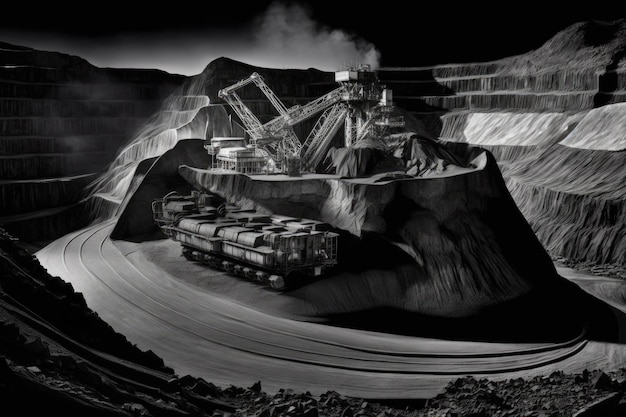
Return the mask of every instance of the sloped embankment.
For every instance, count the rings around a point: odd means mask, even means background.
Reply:
[[[625,209],[626,193],[626,170],[623,165],[626,158],[626,112],[626,103],[618,103],[600,107],[566,119],[575,123],[570,125],[560,141],[550,141],[537,146],[522,147],[527,151],[522,155],[518,154],[514,157],[501,153],[501,167],[509,189],[516,202],[543,244],[550,253],[574,260],[582,260],[602,264],[626,265],[626,213]]]
[[[197,167],[208,167],[211,163],[210,158],[203,146],[204,140],[194,139],[180,140],[173,148],[159,157],[143,161],[137,168],[142,175],[135,174],[134,191],[128,194],[123,206],[119,211],[119,216],[111,235],[113,239],[121,238],[140,239],[158,230],[152,216],[152,201],[165,195],[172,191],[176,191],[183,195],[189,195],[193,187],[179,175],[178,169],[180,165],[187,164]]]
[[[153,159],[163,154],[176,145],[179,141],[191,138],[204,139],[214,123],[213,119],[220,120],[224,119],[223,110],[220,106],[211,106],[207,96],[190,96],[174,94],[164,101],[162,108],[143,124],[136,134],[118,153],[105,172],[90,184],[86,191],[86,210],[91,220],[101,218],[107,219],[115,216],[126,199],[131,197],[145,170]]]
[[[625,157],[624,152],[605,153],[596,151],[571,148],[560,145],[555,145],[546,150],[537,153],[536,158],[528,158],[519,163],[512,163],[507,168],[507,184],[518,205],[548,251],[572,259],[593,260],[598,263],[626,264],[626,173],[623,167]]]

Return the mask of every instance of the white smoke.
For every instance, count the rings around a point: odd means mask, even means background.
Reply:
[[[339,29],[334,29],[315,21],[310,10],[299,4],[285,4],[281,2],[275,2],[270,5],[263,15],[256,19],[253,29],[253,44],[251,50],[247,51],[260,66],[301,68],[307,68],[311,67],[331,71],[343,68],[346,64],[368,64],[374,69],[378,68],[381,54],[373,44],[358,36]]]

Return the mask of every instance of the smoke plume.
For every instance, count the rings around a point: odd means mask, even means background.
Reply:
[[[374,70],[379,66],[380,54],[373,44],[358,36],[339,29],[334,29],[315,21],[310,10],[299,4],[285,4],[281,2],[275,2],[270,5],[263,15],[256,19],[253,29],[253,47],[249,52],[254,58],[264,62],[264,66],[277,67],[310,68],[309,67],[332,71],[343,68],[346,64],[369,64]]]

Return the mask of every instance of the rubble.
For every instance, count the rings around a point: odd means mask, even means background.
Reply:
[[[238,406],[232,416],[279,417],[322,417],[460,417],[464,416],[483,417],[559,417],[600,415],[605,416],[617,416],[626,411],[626,400],[624,396],[626,369],[610,375],[600,371],[585,371],[579,374],[565,374],[557,371],[549,375],[527,379],[518,378],[501,381],[479,379],[469,376],[451,381],[442,393],[429,400],[397,403],[346,397],[334,391],[328,391],[316,398],[307,392],[297,393],[289,389],[281,389],[274,396],[261,391],[261,381],[246,389],[232,386],[223,391]],[[596,410],[600,405],[604,405],[603,414],[584,414],[590,410]]]
[[[556,265],[573,269],[594,275],[622,279],[626,280],[626,266],[615,263],[598,263],[590,261],[578,260],[556,255],[550,255]]]
[[[579,374],[565,374],[561,372],[554,372],[549,375],[524,380],[520,378],[501,381],[496,381],[471,377],[461,378],[449,383],[443,393],[427,401],[424,412],[416,415],[421,417],[436,415],[479,416],[505,416],[562,417],[571,416],[593,403],[602,400],[609,395],[622,397],[626,386],[623,381],[626,369],[622,369],[620,372],[609,375],[601,371],[584,371]],[[612,415],[626,411],[616,404]]]

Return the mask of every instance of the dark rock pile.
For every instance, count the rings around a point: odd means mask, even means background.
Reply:
[[[458,417],[466,416],[481,417],[518,417],[621,416],[626,410],[626,401],[623,397],[626,386],[626,370],[609,375],[601,371],[585,372],[575,375],[556,372],[546,376],[529,379],[520,378],[500,381],[470,377],[460,378],[449,383],[444,392],[434,398],[424,401],[375,401],[346,397],[331,390],[315,398],[309,393],[297,393],[285,388],[274,395],[263,393],[260,381],[246,389],[231,386],[219,394],[228,396],[236,407],[235,416],[276,417],[281,416],[304,417],[334,416],[339,417]],[[217,413],[213,415],[228,415]]]
[[[625,371],[609,375],[601,371],[585,371],[580,374],[566,374],[559,372],[526,380],[521,378],[507,380],[498,382],[486,379],[476,379],[472,377],[461,378],[449,383],[444,392],[426,403],[425,409],[416,416],[485,416],[562,417],[576,415],[619,416],[626,411],[626,402],[622,399],[626,385],[626,375]]]
[[[410,407],[399,408],[361,399],[346,397],[334,391],[328,391],[316,398],[309,393],[296,393],[289,389],[282,389],[272,396],[261,391],[261,383],[258,382],[251,387],[244,389],[232,387],[225,390],[235,397],[238,402],[237,415],[242,416],[275,417],[282,416],[305,417],[333,416],[352,417],[404,416],[412,413],[415,409]]]

